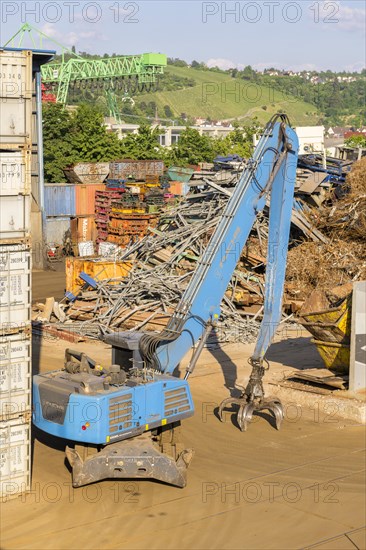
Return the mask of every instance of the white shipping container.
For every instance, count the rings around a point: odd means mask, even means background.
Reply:
[[[5,422],[0,422],[0,498],[3,502],[10,498],[15,497],[30,490],[31,476],[31,425],[30,420],[13,419]]]
[[[20,416],[31,412],[31,333],[29,331],[3,336],[0,333],[0,421]]]
[[[3,98],[20,98],[24,97],[28,98],[32,97],[32,50],[14,51],[7,51],[0,48],[0,96]]]
[[[32,143],[31,137],[32,119],[32,91],[33,87],[32,64],[32,52],[28,50],[20,51],[10,51],[0,50],[0,148],[5,149],[17,148],[26,146],[31,147]]]
[[[8,326],[15,326],[20,329],[31,322],[31,253],[29,247],[22,245],[0,245],[0,330],[4,335]]]
[[[31,195],[11,195],[9,196],[2,196],[0,202],[0,241],[4,239],[14,239],[28,237],[31,229],[30,225],[31,207]]]
[[[31,151],[27,149],[14,152],[0,152],[0,196],[19,195],[17,194],[27,195],[31,193]]]
[[[32,143],[31,137],[32,131],[32,110],[31,99],[25,98],[0,98],[0,148],[5,149],[18,148],[19,146],[26,147],[31,147]]]

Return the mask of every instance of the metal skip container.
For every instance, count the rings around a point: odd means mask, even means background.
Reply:
[[[145,181],[147,176],[152,175],[156,175],[158,176],[163,175],[165,166],[163,161],[157,160],[135,160],[127,159],[109,163],[110,169],[109,178],[116,180],[123,180],[134,179],[137,181]]]
[[[71,183],[75,183],[94,184],[103,183],[107,177],[109,172],[109,162],[81,162],[74,165],[72,165],[64,169],[64,173],[67,178]]]

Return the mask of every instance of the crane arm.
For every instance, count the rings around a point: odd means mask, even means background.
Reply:
[[[298,146],[297,135],[291,127],[286,115],[275,115],[268,124],[257,146],[253,157],[249,162],[224,210],[221,219],[177,308],[166,328],[158,336],[144,335],[140,340],[140,352],[146,364],[165,373],[172,373],[188,350],[209,333],[210,327],[215,325],[220,315],[220,304],[257,215],[264,207],[270,196],[270,214],[264,315],[252,360],[261,361],[271,341],[280,320],[290,224],[297,162]]]

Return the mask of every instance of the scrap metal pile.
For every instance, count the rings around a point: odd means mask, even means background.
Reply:
[[[216,225],[228,198],[216,192],[209,192],[191,197],[166,211],[161,216],[157,227],[149,227],[147,235],[138,242],[119,252],[119,261],[133,262],[133,268],[125,279],[118,281],[104,281],[98,284],[96,289],[83,291],[65,310],[68,319],[73,321],[73,330],[77,330],[84,335],[94,337],[101,333],[130,329],[160,330],[166,325],[190,279]],[[244,259],[234,274],[222,305],[222,315],[215,337],[221,341],[254,341],[260,324],[256,321],[263,301],[264,283],[263,274],[256,275],[244,269]],[[267,224],[263,219],[256,227],[255,232],[258,243],[265,241]],[[253,264],[263,266],[263,257],[253,251],[242,257]],[[248,306],[245,310],[240,305]]]
[[[158,205],[162,209],[157,219],[153,218],[144,228],[145,236],[123,248],[116,248],[114,259],[120,262],[129,262],[133,267],[127,277],[116,280],[97,280],[94,288],[85,288],[70,303],[60,306],[66,318],[52,314],[59,328],[67,328],[82,335],[96,338],[102,334],[122,330],[161,330],[167,323],[190,279],[218,221],[231,192],[230,188],[212,184],[205,178],[206,187],[196,186],[195,191],[174,205]],[[344,174],[336,180],[315,170],[299,170],[292,220],[283,310],[283,321],[293,319],[314,288],[329,288],[355,280],[366,279],[366,158],[354,165],[345,182]],[[256,221],[232,278],[222,304],[222,314],[215,337],[220,341],[253,341],[256,337],[263,309],[264,287],[267,246],[268,211]]]
[[[314,289],[328,289],[351,281],[366,280],[366,157],[353,164],[352,171],[348,174],[344,185],[331,189],[320,208],[309,208],[306,215],[314,228],[322,233],[327,240],[323,242],[303,242],[289,251],[287,271],[287,280],[302,288],[307,294]]]

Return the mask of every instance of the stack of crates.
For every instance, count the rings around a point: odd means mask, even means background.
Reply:
[[[0,500],[4,501],[11,497],[30,490],[31,454],[31,253],[30,233],[31,197],[32,123],[34,108],[34,85],[32,77],[32,51],[10,51],[0,50],[0,172],[1,181],[0,186]]]
[[[109,215],[111,211],[112,202],[120,199],[125,190],[121,188],[122,189],[106,189],[102,191],[98,189],[95,193],[95,219],[97,230],[97,244],[107,241],[108,233],[108,229]]]
[[[131,243],[136,242],[146,235],[149,226],[155,226],[157,221],[156,214],[147,213],[147,205],[142,199],[142,195],[135,195],[131,193],[125,193],[118,202],[112,202],[111,209],[109,216],[108,231],[108,242],[116,244],[120,246],[126,246]]]

